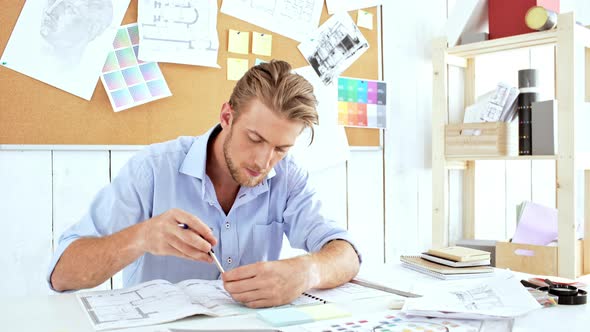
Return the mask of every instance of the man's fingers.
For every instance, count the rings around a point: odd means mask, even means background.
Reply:
[[[241,266],[226,272],[221,276],[225,282],[229,282],[238,281],[246,279],[250,279],[254,277],[258,274],[258,269],[256,268],[257,264],[251,264],[249,265]]]
[[[217,241],[213,234],[212,230],[203,222],[195,216],[189,213],[179,209],[175,209],[173,212],[174,217],[178,223],[183,223],[189,226],[190,230],[203,238],[213,246],[217,244]]]
[[[261,300],[257,300],[249,302],[244,302],[244,305],[250,308],[261,308],[272,307],[277,305],[279,304],[270,299],[259,299]]]
[[[257,301],[265,300],[267,296],[264,296],[263,292],[259,290],[251,290],[253,291],[249,291],[241,293],[233,294],[235,293],[230,293],[235,300],[242,303],[247,303]]]
[[[168,242],[174,249],[180,253],[182,257],[194,260],[210,262],[213,260],[208,254],[189,245],[177,238],[173,238]]]
[[[175,235],[177,239],[194,248],[202,252],[207,253],[211,251],[212,245],[204,239],[199,235],[194,232],[180,228],[176,226],[171,226],[171,231]]]

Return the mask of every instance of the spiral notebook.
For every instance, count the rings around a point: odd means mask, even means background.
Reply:
[[[402,266],[437,278],[446,280],[453,279],[485,277],[490,276],[495,270],[491,267],[486,266],[468,267],[451,267],[429,261],[424,259],[419,256],[400,256]]]

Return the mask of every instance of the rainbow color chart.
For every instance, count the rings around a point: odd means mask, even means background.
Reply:
[[[435,318],[417,317],[409,318],[397,311],[390,311],[378,313],[370,314],[365,317],[353,317],[346,319],[341,319],[302,325],[301,327],[307,331],[312,332],[476,332],[480,330],[482,321],[472,320],[446,319]]]
[[[139,36],[137,24],[128,24],[119,28],[113,43],[113,49],[109,54],[102,70],[101,81],[102,81],[114,111],[117,112],[152,101],[172,95],[157,63],[155,62],[143,62],[137,58],[139,45]]]
[[[386,83],[382,81],[377,81],[338,77],[338,124],[346,126],[361,127],[386,128]]]

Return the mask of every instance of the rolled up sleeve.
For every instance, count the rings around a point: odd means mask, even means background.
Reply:
[[[51,283],[51,276],[57,263],[68,246],[77,239],[85,237],[100,237],[110,235],[151,217],[151,210],[153,194],[153,174],[142,158],[141,153],[132,158],[121,170],[116,178],[96,195],[92,202],[88,211],[81,220],[68,228],[60,237],[49,266],[46,278],[49,288],[55,290]]]

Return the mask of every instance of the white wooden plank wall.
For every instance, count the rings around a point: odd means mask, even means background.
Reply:
[[[363,264],[377,264],[384,263],[384,230],[383,167],[382,151],[360,151],[352,154],[348,164],[348,190],[341,190],[342,194],[348,192],[348,229],[354,237],[362,256]]]
[[[446,16],[447,1],[431,1],[427,3],[420,1],[390,1],[383,4],[383,42],[384,78],[388,83],[388,107],[390,119],[390,127],[384,132],[385,188],[385,256],[386,262],[398,262],[400,254],[416,254],[430,245],[431,237],[431,131],[432,79],[431,42],[433,38],[442,35]],[[429,10],[423,10],[426,5]]]
[[[53,216],[54,248],[57,248],[59,237],[67,228],[80,220],[87,211],[88,207],[99,190],[110,183],[109,172],[109,151],[53,151],[53,192],[52,196],[53,204]],[[110,280],[94,288],[96,289],[111,289]]]
[[[0,151],[0,222],[2,226],[2,241],[0,241],[0,264],[3,268],[3,279],[0,285],[0,295],[7,296],[42,294],[50,293],[45,281],[45,267],[49,264],[52,250],[52,214],[51,197],[52,191],[51,168],[51,151]]]
[[[46,294],[51,293],[45,282],[45,276],[53,248],[63,230],[83,216],[96,193],[116,176],[121,168],[136,151],[104,150],[79,151],[67,150],[28,150],[22,151],[4,150],[0,149],[0,220],[3,226],[3,239],[0,243],[0,248],[5,254],[0,257],[0,263],[6,269],[5,280],[0,286],[0,294],[13,296]],[[317,189],[328,217],[335,220],[342,226],[359,233],[357,237],[365,260],[383,261],[383,243],[375,242],[374,233],[382,238],[383,220],[382,149],[366,151],[353,151],[349,162],[311,173],[310,179]],[[96,288],[103,289],[122,287],[122,278],[119,272],[112,279]],[[284,257],[301,253],[301,251],[293,250],[286,244]],[[347,188],[354,193],[347,197]],[[347,200],[353,201],[347,208]],[[370,235],[362,234],[365,229]]]

